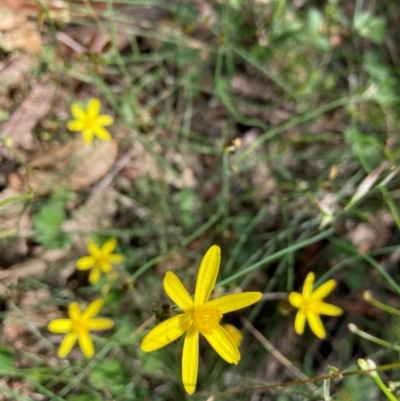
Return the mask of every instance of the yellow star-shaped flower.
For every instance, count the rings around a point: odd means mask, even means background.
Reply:
[[[220,248],[214,244],[206,253],[201,263],[198,274],[194,298],[193,300],[177,276],[171,272],[166,273],[163,283],[166,293],[177,306],[181,309],[183,313],[168,319],[155,327],[142,339],[141,348],[144,352],[154,351],[174,341],[186,332],[183,348],[182,365],[182,380],[186,391],[191,395],[195,390],[197,380],[199,357],[199,333],[203,335],[220,356],[229,363],[237,364],[240,359],[240,353],[235,343],[227,332],[220,324],[223,314],[243,308],[255,303],[261,299],[262,294],[258,292],[251,292],[239,293],[223,296],[209,302],[210,295],[215,285],[220,263]]]
[[[323,284],[313,291],[313,285],[315,278],[315,273],[309,272],[304,283],[302,294],[295,292],[291,292],[288,299],[291,305],[299,309],[296,315],[295,322],[295,332],[300,335],[303,334],[306,320],[308,321],[311,329],[317,337],[323,339],[326,335],[325,329],[319,315],[338,316],[344,312],[340,307],[321,301],[331,293],[336,286],[336,281],[332,279]]]
[[[48,325],[48,330],[53,333],[67,333],[60,346],[58,353],[58,358],[63,358],[67,356],[77,340],[82,351],[86,358],[91,358],[94,354],[94,347],[93,342],[89,334],[89,331],[96,330],[104,330],[112,328],[115,324],[112,320],[104,318],[92,318],[100,311],[103,306],[103,300],[99,299],[93,302],[87,307],[85,311],[81,312],[79,305],[75,302],[71,303],[68,308],[68,312],[69,318],[57,319],[52,320]]]
[[[71,113],[75,119],[68,122],[67,126],[70,131],[82,132],[84,142],[90,145],[93,141],[93,137],[95,136],[104,141],[109,141],[111,137],[108,131],[104,127],[113,124],[113,118],[108,115],[99,115],[101,105],[100,100],[96,98],[92,98],[89,102],[86,110],[84,110],[76,103],[72,103],[71,108]]]
[[[88,241],[87,249],[90,255],[78,259],[76,266],[78,270],[91,270],[89,277],[89,284],[96,284],[100,278],[101,273],[109,273],[113,271],[113,264],[122,263],[125,259],[123,255],[111,253],[115,250],[118,241],[114,238],[110,238],[101,248],[91,240]]]

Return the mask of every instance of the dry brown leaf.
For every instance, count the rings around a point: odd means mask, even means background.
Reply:
[[[29,53],[34,54],[38,53],[41,48],[41,38],[36,24],[27,20],[27,19],[23,14],[12,11],[0,10],[0,48],[1,48],[8,52],[16,50],[23,50]]]
[[[63,224],[63,230],[68,231],[76,232],[83,231],[94,231],[107,228],[111,228],[113,225],[113,217],[117,210],[117,198],[118,194],[109,187],[101,190],[92,192],[90,196],[82,206],[72,212],[72,218]],[[82,236],[79,234],[79,245],[84,246],[86,245],[82,243]]]
[[[282,90],[275,85],[270,80],[253,77],[249,77],[243,74],[236,74],[231,81],[231,89],[233,93],[250,99],[261,100],[259,101],[268,102],[275,101],[282,97]]]
[[[0,9],[7,10],[14,10],[19,13],[23,13],[37,18],[40,11],[42,11],[42,7],[46,8],[52,18],[63,17],[64,21],[68,15],[68,2],[65,0],[43,0],[39,3],[35,0],[1,0]]]
[[[34,63],[34,62],[31,56],[24,54],[19,54],[17,57],[12,59],[4,68],[0,70],[0,92],[4,91],[11,87],[15,87],[22,83],[22,80],[26,77]]]
[[[266,200],[276,188],[277,184],[269,166],[264,159],[261,146],[258,146],[253,153],[252,158],[248,160],[248,164],[249,170],[248,175],[248,179],[251,184],[251,187],[256,189],[255,197],[259,200]],[[242,147],[245,148],[249,146],[259,137],[260,133],[258,129],[254,128],[247,131],[242,138]],[[235,161],[238,155],[232,155],[232,160]]]
[[[183,155],[176,150],[170,149],[165,156],[169,166],[172,164],[174,167],[165,169],[160,162],[156,160],[154,155],[147,150],[140,142],[135,142],[136,153],[124,170],[124,175],[129,177],[134,180],[143,177],[150,177],[155,180],[166,182],[177,188],[192,188],[197,185],[197,181],[194,172],[195,171],[201,170],[201,164],[198,157],[191,155],[192,156]]]
[[[71,258],[70,252],[70,248],[58,249],[44,249],[40,247],[36,247],[34,250],[35,257],[21,263],[15,264],[11,267],[5,270],[0,270],[0,282],[6,287],[12,285],[16,285],[18,281],[27,277],[32,277],[39,276],[53,269],[57,269],[57,277],[61,275],[63,276],[62,280],[57,280],[64,283],[65,277],[70,276],[73,272],[75,268],[73,263],[68,263]],[[4,288],[0,288],[0,292],[4,292]],[[63,268],[60,270],[60,265]]]
[[[68,142],[57,148],[51,149],[34,156],[29,162],[30,167],[38,169],[60,170],[66,167],[70,161],[73,152],[77,145],[72,141]]]
[[[56,306],[51,302],[52,295],[49,290],[43,288],[24,292],[19,300],[10,303],[6,316],[3,322],[3,333],[5,341],[13,345],[14,348],[25,349],[29,345],[27,340],[30,332],[34,326],[44,326],[50,319],[58,317],[59,312]],[[18,296],[18,294],[14,294],[14,298]]]
[[[165,256],[156,266],[156,271],[159,276],[164,276],[165,272],[168,271],[176,271],[186,264],[186,256],[183,255],[183,252],[180,253],[176,252],[178,253],[173,253]]]
[[[83,26],[79,27],[75,27],[69,31],[57,34],[58,40],[69,48],[78,53],[88,52],[94,54],[102,54],[109,48],[112,39],[109,32],[101,29],[96,26]],[[68,53],[65,50],[64,53]]]
[[[27,277],[35,276],[43,274],[47,268],[47,264],[42,259],[36,258],[14,266],[11,268],[6,270],[0,271],[0,281],[6,281],[6,280],[10,283],[16,283],[20,278]]]
[[[30,218],[28,213],[24,213],[24,210],[26,202],[24,201],[19,201],[15,202],[12,202],[5,205],[0,208],[0,232],[2,237],[5,238],[8,236],[13,236],[17,234],[21,238],[25,238],[28,230],[30,229]],[[14,197],[22,194],[22,192],[18,192],[10,188],[7,188],[0,193],[0,201]]]
[[[360,223],[348,232],[348,236],[353,245],[361,252],[369,252],[374,249],[384,246],[388,241],[390,237],[390,227],[393,223],[393,218],[391,214],[383,211],[377,213],[377,215],[370,217],[370,221],[365,223]]]
[[[43,155],[32,161],[32,165],[38,165],[45,166],[52,170],[48,171],[37,170],[29,182],[36,195],[42,195],[59,186],[66,186],[74,190],[79,190],[93,184],[107,173],[116,160],[118,147],[115,141],[104,142],[96,141],[91,146],[87,146],[82,143],[81,138],[66,144],[53,153],[48,153],[48,157]],[[60,155],[64,156],[64,160],[60,160]]]
[[[35,138],[32,132],[33,129],[40,120],[47,115],[51,107],[51,102],[55,92],[55,87],[44,84],[34,86],[27,98],[26,98],[3,127],[0,133],[0,137],[4,138],[8,137],[12,137],[13,141],[12,145],[17,149],[21,149],[27,151],[32,151],[35,146]]]

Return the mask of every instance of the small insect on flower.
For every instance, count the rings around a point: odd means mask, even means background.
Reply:
[[[183,312],[160,323],[149,332],[142,341],[141,348],[144,352],[154,351],[174,341],[186,332],[183,348],[182,365],[182,380],[186,391],[191,394],[195,391],[197,380],[199,357],[199,334],[203,335],[222,358],[229,363],[237,364],[240,359],[240,354],[235,342],[224,328],[220,324],[223,314],[249,306],[260,300],[262,295],[260,292],[249,292],[232,294],[208,301],[215,284],[220,264],[220,248],[214,244],[206,253],[201,263],[198,273],[194,299],[189,294],[177,276],[171,272],[166,273],[163,283],[165,291],[170,298]]]
[[[94,135],[101,140],[108,141],[111,139],[111,134],[103,127],[113,124],[113,118],[108,115],[99,115],[101,105],[100,100],[96,98],[92,98],[89,102],[86,110],[84,110],[76,103],[72,103],[71,108],[71,113],[75,119],[68,122],[67,126],[70,131],[82,132],[84,142],[87,144],[92,144]]]
[[[165,303],[164,303],[160,305],[153,304],[152,310],[156,318],[159,322],[162,322],[170,318],[171,316],[171,312],[172,310],[169,304]]]
[[[94,354],[94,347],[93,342],[89,334],[90,331],[95,330],[104,330],[112,328],[115,324],[112,320],[104,318],[93,318],[102,309],[104,302],[100,299],[93,301],[82,313],[79,306],[76,302],[72,302],[68,308],[68,312],[69,318],[57,319],[52,320],[48,325],[48,330],[53,333],[67,333],[60,346],[58,353],[58,358],[65,358],[69,353],[77,340],[82,351],[86,358],[91,358]]]
[[[295,322],[295,332],[300,335],[303,334],[306,320],[308,321],[311,329],[317,337],[323,339],[326,335],[325,329],[319,315],[338,316],[344,312],[340,307],[321,301],[331,293],[336,286],[336,281],[332,279],[323,284],[313,291],[313,285],[315,278],[315,274],[311,271],[307,276],[304,284],[302,294],[295,292],[291,292],[288,299],[291,305],[299,309],[296,315]]]
[[[101,248],[90,239],[88,243],[87,248],[89,255],[78,259],[76,266],[78,270],[90,270],[89,281],[90,284],[96,284],[99,280],[102,273],[111,274],[113,271],[113,264],[123,263],[125,259],[123,255],[111,253],[115,250],[118,241],[114,238],[112,238],[105,243]]]

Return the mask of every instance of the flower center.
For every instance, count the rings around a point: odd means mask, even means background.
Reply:
[[[205,306],[201,306],[195,308],[193,312],[193,322],[197,329],[204,335],[211,333],[213,329],[217,327],[219,323],[222,318],[222,313],[218,309],[212,308]]]
[[[72,329],[71,331],[77,334],[90,331],[86,320],[80,319],[76,319],[78,320],[74,320],[73,323]]]
[[[107,273],[109,270],[109,255],[98,255],[96,259],[96,267],[100,269],[103,273]]]
[[[92,130],[97,124],[97,116],[89,115],[91,114],[86,114],[85,119],[84,118],[85,125],[87,130]]]
[[[301,308],[305,312],[310,312],[319,313],[319,312],[321,301],[320,299],[316,299],[308,298],[310,299],[305,299]]]

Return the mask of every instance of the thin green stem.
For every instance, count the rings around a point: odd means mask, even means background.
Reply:
[[[398,229],[400,229],[400,214],[398,209],[395,203],[391,197],[390,196],[388,189],[385,187],[380,187],[381,192],[389,208],[396,223]]]
[[[370,334],[364,331],[359,329],[355,324],[351,323],[348,326],[349,330],[360,337],[386,348],[395,350],[396,351],[400,352],[400,346],[397,345],[381,339]]]
[[[254,67],[256,68],[264,74],[271,80],[280,87],[291,96],[295,97],[294,91],[288,86],[287,86],[285,82],[277,76],[273,74],[262,64],[250,54],[244,50],[239,47],[229,43],[229,48],[236,54],[241,57]]]
[[[250,235],[258,224],[264,219],[268,210],[268,205],[266,205],[260,209],[256,215],[249,223],[245,229],[243,233],[239,238],[230,254],[230,256],[224,268],[224,274],[228,275],[230,274],[235,261],[239,254]]]
[[[19,201],[28,199],[31,201],[33,200],[34,192],[32,191],[30,191],[24,194],[8,198],[2,201],[0,201],[0,207],[2,207],[6,205],[7,204]]]
[[[272,262],[273,262],[290,253],[296,251],[316,242],[328,237],[332,235],[334,231],[332,227],[311,238],[307,240],[296,243],[289,247],[275,253],[257,262],[243,270],[236,273],[226,279],[221,281],[216,284],[216,287],[220,287],[225,285],[233,281],[242,276],[250,273],[254,271],[260,267]]]
[[[356,255],[360,257],[376,268],[379,272],[391,286],[395,289],[398,294],[400,294],[400,287],[385,269],[374,259],[370,256],[360,251],[352,245],[344,241],[334,237],[330,237],[328,240],[334,244],[338,246],[344,250],[352,254]]]
[[[305,122],[311,120],[324,113],[331,110],[344,105],[348,104],[350,100],[356,101],[348,96],[347,96],[331,102],[316,109],[305,113],[299,116],[294,118],[287,122],[267,131],[260,136],[249,145],[239,156],[237,160],[238,165],[249,157],[251,153],[260,145],[264,142],[285,131],[296,126]]]
[[[396,316],[400,316],[400,310],[396,309],[385,304],[379,301],[372,297],[372,295],[370,291],[365,291],[363,295],[363,298],[377,308],[378,308],[388,313],[390,313]]]
[[[211,227],[220,219],[222,210],[220,208],[211,218],[191,235],[188,237],[178,246],[173,247],[170,251],[165,254],[156,257],[152,259],[143,265],[131,276],[131,280],[135,281],[140,276],[160,261],[168,255],[172,254],[176,252],[180,249],[186,246],[197,238]]]

